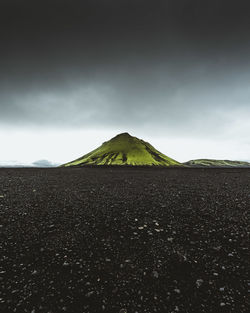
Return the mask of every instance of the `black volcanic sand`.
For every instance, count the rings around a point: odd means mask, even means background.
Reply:
[[[0,240],[1,244],[0,265],[0,311],[4,313],[13,312],[73,312],[115,312],[119,313],[132,312],[227,312],[249,312],[249,303],[246,298],[249,291],[249,268],[248,213],[250,206],[250,169],[171,169],[119,168],[68,168],[46,169],[0,169]]]

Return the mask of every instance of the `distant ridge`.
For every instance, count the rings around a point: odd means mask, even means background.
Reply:
[[[250,167],[250,163],[249,162],[241,161],[223,160],[207,159],[197,159],[195,160],[191,160],[182,164],[192,167]]]
[[[23,163],[16,161],[0,161],[0,168],[32,168],[36,167],[41,168],[47,168],[58,167],[59,165],[58,163],[54,163],[49,161],[50,160],[38,160],[31,163]]]
[[[101,146],[87,154],[75,160],[62,165],[65,167],[74,166],[97,165],[120,165],[143,166],[181,166],[181,164],[175,160],[165,155],[157,150],[150,144],[142,140],[132,136],[128,133],[121,133],[110,140],[103,143]]]

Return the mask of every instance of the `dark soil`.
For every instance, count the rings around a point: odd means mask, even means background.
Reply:
[[[249,225],[248,214],[250,207],[250,169],[172,169],[118,168],[68,168],[46,169],[0,169],[0,313],[19,312],[45,313],[68,312],[76,313],[91,312],[126,313],[157,312],[220,312],[231,313],[249,312],[249,303],[246,298],[250,288],[249,273]]]

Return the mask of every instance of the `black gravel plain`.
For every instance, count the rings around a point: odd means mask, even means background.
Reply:
[[[171,168],[167,169],[149,168],[104,167],[98,168],[6,169],[0,169],[0,313],[15,312],[46,313],[69,312],[75,313],[100,312],[116,313],[167,312],[236,312],[249,312],[250,308],[247,298],[250,289],[249,272],[249,220],[250,198],[250,169],[205,169]]]

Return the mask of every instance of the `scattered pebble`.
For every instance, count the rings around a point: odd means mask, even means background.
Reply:
[[[158,272],[154,270],[152,273],[152,274],[154,278],[158,278],[159,276]]]
[[[197,278],[196,283],[197,288],[200,288],[201,286],[204,282],[202,279],[198,279]]]

